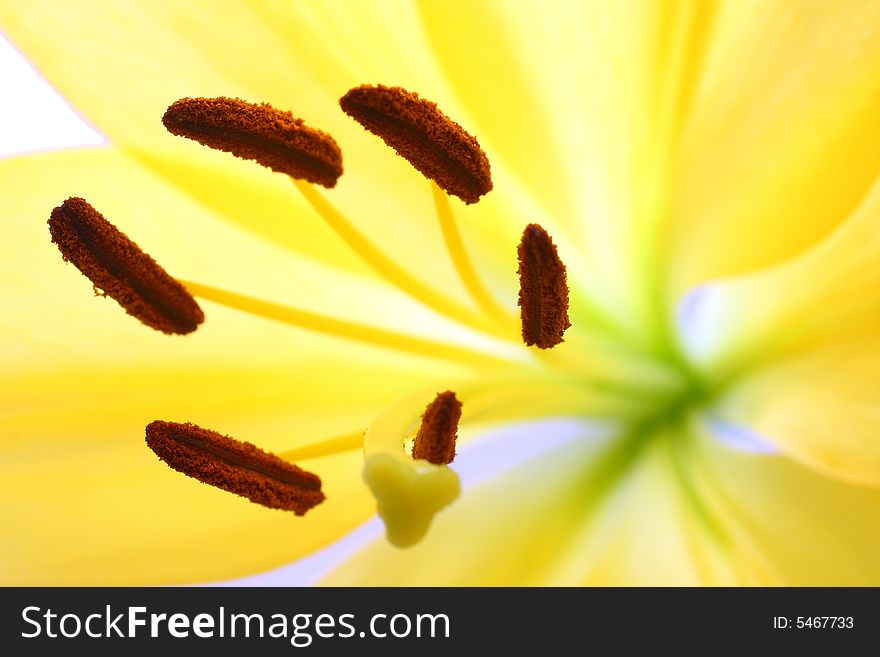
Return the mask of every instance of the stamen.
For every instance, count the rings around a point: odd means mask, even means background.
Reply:
[[[381,138],[416,169],[447,192],[470,204],[476,202],[493,188],[489,161],[476,139],[439,110],[435,104],[399,87],[361,85],[347,92],[339,101],[343,111],[368,130]]]
[[[478,313],[435,291],[410,274],[384,254],[378,247],[359,231],[351,221],[337,209],[315,188],[301,181],[293,182],[313,208],[328,224],[365,262],[390,283],[418,301],[438,312],[458,322],[498,337],[510,340],[510,332]]]
[[[332,188],[343,172],[341,150],[330,135],[309,127],[289,112],[279,110],[266,103],[254,104],[238,99],[221,97],[217,98],[183,98],[169,106],[162,119],[163,124],[173,134],[191,139],[209,147],[231,153],[240,158],[253,160],[277,172]]]
[[[466,250],[449,202],[449,197],[432,181],[431,186],[435,205],[435,209],[447,249],[451,259],[462,282],[473,298],[485,312],[495,318],[500,324],[507,326],[511,324],[511,315],[503,308],[499,304],[480,279]]]
[[[555,346],[563,341],[563,333],[571,325],[568,317],[569,291],[566,280],[566,268],[559,258],[556,248],[547,232],[538,224],[531,224],[526,227],[518,248],[520,287],[518,304],[521,308],[522,336],[525,344],[545,349]]]
[[[75,265],[103,295],[112,297],[130,314],[148,326],[168,334],[186,334],[195,330],[204,319],[202,310],[186,289],[82,198],[73,197],[53,209],[48,223],[53,242],[57,245],[64,259]]]
[[[236,293],[188,281],[181,281],[192,294],[219,304],[290,325],[356,341],[429,357],[460,362],[478,367],[495,366],[512,362],[506,358],[468,348],[411,336],[405,334],[329,317],[297,308],[265,301]]]
[[[363,430],[322,440],[289,450],[277,455],[285,461],[299,461],[326,456],[363,448]]]
[[[415,439],[412,455],[414,459],[423,459],[437,465],[443,465],[451,463],[455,456],[455,443],[457,436],[458,425],[462,412],[462,404],[456,397],[455,393],[451,391],[438,393],[434,400],[425,409],[418,432]]]
[[[238,441],[190,423],[181,424],[156,420],[146,426],[146,441],[151,450],[173,469],[197,480],[247,498],[266,507],[293,511],[297,515],[301,515],[324,500],[319,477],[249,443]]]

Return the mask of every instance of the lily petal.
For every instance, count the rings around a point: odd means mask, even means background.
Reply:
[[[875,333],[880,326],[877,290],[880,285],[880,267],[877,256],[880,248],[876,227],[880,217],[880,179],[878,177],[849,218],[827,238],[798,257],[771,269],[708,284],[694,290],[687,319],[681,327],[689,354],[705,369],[712,369],[716,374],[742,368],[747,365],[824,345]]]
[[[232,577],[262,571],[319,548],[364,520],[373,511],[370,497],[359,477],[363,459],[358,449],[302,462],[303,466],[321,476],[327,501],[302,518],[263,508],[180,475],[159,462],[144,443],[144,426],[154,419],[193,421],[278,452],[363,426],[376,399],[357,402],[335,386],[333,376],[322,383],[314,378],[315,366],[307,363],[303,368],[276,372],[222,367],[211,371],[167,368],[70,371],[31,377],[17,376],[0,379],[0,393],[8,402],[0,416],[3,503],[0,508],[4,531],[4,558],[0,577],[6,584],[177,584]],[[368,396],[373,372],[368,370],[360,381],[361,391]]]
[[[745,377],[721,402],[721,412],[730,420],[748,425],[796,460],[826,475],[852,483],[880,488],[880,409],[877,404],[880,393],[880,342],[874,338],[833,345],[768,366]]]
[[[761,1],[728,3],[719,14],[701,81],[675,163],[673,202],[670,208],[672,285],[676,293],[712,278],[747,272],[779,263],[821,240],[853,211],[873,182],[880,163],[880,44],[875,35],[880,24],[880,5],[871,1],[842,3]]]
[[[768,585],[807,586],[876,586],[880,581],[880,562],[876,556],[880,547],[880,492],[879,488],[853,485],[826,477],[785,457],[748,453],[729,448],[705,436],[692,444],[694,486],[711,513],[720,519],[734,558],[748,560],[755,577],[752,583]]]
[[[824,241],[797,258],[768,271],[706,285],[696,292],[683,328],[687,349],[704,373],[719,384],[732,388],[720,403],[727,420],[752,428],[802,463],[846,480],[874,485],[880,482],[880,444],[876,439],[880,427],[874,413],[877,391],[874,381],[880,371],[877,342],[880,271],[876,227],[880,214],[880,180],[876,181],[853,215]]]

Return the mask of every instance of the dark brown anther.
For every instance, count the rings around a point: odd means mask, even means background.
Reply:
[[[566,278],[566,269],[559,257],[556,248],[547,232],[538,224],[530,224],[525,229],[518,250],[520,289],[518,304],[521,308],[522,336],[526,345],[535,345],[542,349],[552,348],[563,341],[563,333],[571,325],[568,317],[569,293]]]
[[[427,406],[423,414],[420,426],[414,442],[412,455],[414,459],[423,459],[438,465],[450,464],[455,456],[455,448],[458,426],[462,411],[462,404],[456,397],[455,393],[451,391],[438,393],[434,400]]]
[[[96,291],[113,298],[130,314],[148,326],[168,334],[186,334],[194,331],[204,319],[203,312],[189,292],[177,281],[82,198],[73,197],[53,209],[48,222],[52,240],[58,247],[65,261],[73,263],[92,283]]]
[[[435,104],[399,87],[362,85],[347,92],[339,101],[343,111],[357,121],[369,131],[379,136],[412,166],[447,192],[470,204],[476,202],[493,188],[489,161],[476,139],[439,110]]]
[[[151,450],[163,461],[173,469],[197,480],[243,497],[266,507],[292,511],[297,515],[302,515],[325,499],[319,477],[249,443],[236,440],[189,423],[176,423],[157,420],[146,426],[146,441]]]
[[[194,140],[205,146],[230,153],[240,158],[253,160],[277,172],[332,188],[343,173],[341,149],[330,135],[307,126],[289,112],[279,110],[266,103],[254,104],[238,99],[221,97],[217,98],[183,98],[169,106],[162,119],[163,124],[173,134]]]

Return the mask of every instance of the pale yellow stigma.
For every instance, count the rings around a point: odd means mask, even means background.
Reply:
[[[418,395],[394,407],[374,422],[364,435],[364,479],[377,501],[377,512],[385,524],[387,538],[391,544],[401,548],[412,546],[422,539],[428,530],[435,515],[457,499],[461,491],[459,476],[445,464],[436,464],[424,459],[415,459],[405,451],[405,439],[418,429],[425,404],[423,397]]]

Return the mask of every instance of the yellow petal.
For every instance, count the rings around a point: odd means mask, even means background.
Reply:
[[[239,95],[274,103],[313,96],[322,70],[314,76],[304,75],[307,71],[291,70],[290,65],[308,30],[300,9],[290,5],[273,16],[269,8],[231,2],[221,8],[209,2],[192,3],[184,7],[164,6],[149,2],[80,2],[77,6],[59,7],[49,2],[36,2],[25,9],[5,1],[0,8],[3,25],[11,40],[68,100],[105,134],[124,143],[148,145],[161,136],[173,144],[158,119],[172,101],[185,96]],[[331,110],[334,100],[333,96],[321,99],[325,107]],[[298,22],[302,26],[299,33],[290,27]]]
[[[815,346],[872,334],[880,327],[876,291],[880,282],[880,264],[877,256],[880,245],[876,236],[880,213],[880,179],[878,179],[850,217],[827,238],[795,259],[768,270],[711,283],[696,290],[686,304],[681,328],[690,354],[704,369],[719,373],[743,368],[743,365],[806,350]]]
[[[8,403],[0,416],[2,463],[0,518],[4,527],[4,558],[0,578],[5,584],[169,584],[221,579],[261,571],[315,550],[352,528],[372,512],[371,498],[360,480],[361,450],[300,462],[303,467],[320,475],[328,500],[303,518],[264,508],[180,475],[161,463],[144,443],[144,426],[154,419],[190,421],[278,451],[356,427],[369,412],[370,400],[357,401],[328,381],[318,383],[312,366],[280,372],[225,368],[196,370],[166,367],[150,372],[139,366],[135,369],[71,371],[29,377],[5,375],[0,382],[0,393]],[[359,382],[366,395],[372,372]],[[309,378],[310,386],[303,390],[302,379]]]
[[[645,439],[650,441],[638,460],[620,474],[590,516],[562,549],[554,574],[553,585],[621,586],[693,586],[697,585],[726,586],[747,584],[752,576],[747,563],[733,558],[726,538],[719,527],[718,519],[707,515],[700,499],[695,496],[682,470],[679,446],[686,438],[676,427],[668,427]]]
[[[880,24],[880,6],[875,2],[758,2],[728,2],[718,16],[703,71],[703,76],[674,165],[671,207],[673,286],[677,292],[711,278],[750,271],[780,262],[815,243],[846,218],[869,188],[880,164],[880,41],[875,37]]]
[[[829,237],[799,257],[773,269],[708,285],[695,292],[682,325],[690,353],[708,378],[733,387],[723,403],[723,411],[731,421],[751,427],[803,464],[848,481],[874,485],[880,482],[880,447],[875,409],[878,392],[874,383],[880,370],[876,334],[879,328],[877,291],[880,281],[876,227],[880,218],[880,182],[876,183],[852,216]]]
[[[880,490],[841,483],[783,457],[751,454],[729,449],[716,441],[704,439],[694,446],[693,472],[699,492],[711,513],[722,519],[733,558],[751,562],[756,584],[796,586],[877,586],[880,581],[880,561],[876,558],[880,547]]]
[[[748,426],[796,460],[824,474],[856,484],[880,487],[880,390],[880,344],[875,337],[828,346],[791,359],[769,365],[745,377],[724,400],[721,411],[729,421]]]

